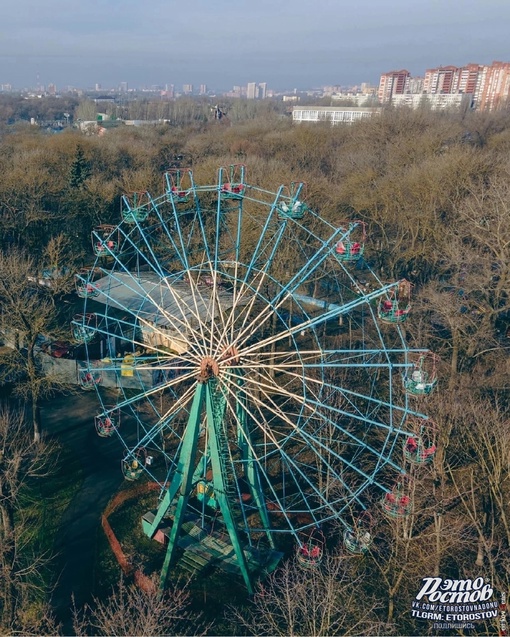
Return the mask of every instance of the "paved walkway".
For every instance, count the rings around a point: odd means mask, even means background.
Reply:
[[[62,517],[62,529],[56,541],[57,566],[60,576],[52,599],[55,612],[65,628],[70,615],[72,594],[78,607],[90,599],[93,586],[97,534],[101,531],[100,518],[106,505],[123,481],[120,464],[122,453],[118,438],[105,439],[98,436],[94,427],[94,415],[98,412],[99,402],[95,392],[66,397],[59,397],[47,402],[42,409],[43,431],[51,437],[55,436],[60,443],[70,448],[83,469],[83,484]]]

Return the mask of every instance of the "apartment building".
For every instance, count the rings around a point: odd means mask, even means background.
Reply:
[[[380,103],[388,103],[394,95],[403,94],[407,92],[407,86],[409,79],[411,76],[409,71],[404,69],[399,71],[391,71],[385,74],[381,75],[378,92],[378,98]]]
[[[416,105],[421,103],[419,96],[426,95],[461,95],[472,96],[471,101],[476,110],[492,110],[503,107],[508,101],[510,97],[510,62],[502,62],[496,61],[489,65],[483,65],[471,63],[462,67],[448,66],[427,69],[423,78],[412,78],[407,70],[393,71],[381,75],[379,86],[378,97],[381,104],[387,103]],[[435,102],[442,107],[446,104],[465,104],[465,100],[446,99]],[[419,97],[400,98],[401,95]]]
[[[510,63],[506,62],[493,62],[482,75],[483,80],[478,88],[477,97],[477,105],[480,110],[494,110],[503,106],[508,100],[510,96]]]

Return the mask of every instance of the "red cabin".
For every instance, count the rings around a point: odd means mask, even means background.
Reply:
[[[357,220],[352,222],[345,222],[339,225],[339,229],[342,235],[341,239],[335,244],[334,250],[334,254],[337,260],[341,262],[356,262],[363,256],[367,234],[365,222]]]
[[[411,283],[404,279],[388,292],[387,296],[380,299],[377,310],[379,320],[388,323],[401,323],[405,321],[411,309]]]

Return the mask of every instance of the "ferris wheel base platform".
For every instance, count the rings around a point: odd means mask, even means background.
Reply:
[[[184,551],[177,564],[182,568],[190,573],[198,573],[208,568],[215,568],[230,574],[240,574],[239,565],[227,531],[211,529],[205,530],[192,520],[183,522],[182,529],[182,535],[178,541],[178,546]],[[261,548],[253,546],[247,546],[243,548],[249,572],[253,575],[263,577],[274,571],[283,557],[283,553],[270,548]],[[159,529],[154,538],[163,544],[167,544],[171,527]],[[151,522],[150,518],[155,515],[151,512],[147,512],[143,517],[143,523]]]

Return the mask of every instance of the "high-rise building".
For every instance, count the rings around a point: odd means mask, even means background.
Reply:
[[[457,92],[458,83],[458,79],[460,75],[460,68],[453,66],[445,66],[426,70],[424,78],[423,88],[423,92],[429,94],[449,94]]]
[[[247,84],[247,94],[246,92],[247,99],[255,99],[258,97],[257,84],[254,82]]]
[[[510,62],[495,61],[490,65],[482,65],[471,63],[461,67],[449,66],[427,69],[421,85],[418,78],[405,77],[406,71],[391,72],[382,76],[379,88],[379,98],[381,102],[388,102],[392,96],[401,94],[416,95],[422,94],[431,95],[472,95],[472,104],[479,110],[493,110],[501,107],[510,100]],[[419,99],[414,101],[419,104]],[[445,100],[444,104],[450,103]]]
[[[201,84],[199,88],[199,95],[206,95],[207,93],[207,85],[205,84]]]
[[[128,92],[128,82],[124,82],[126,81],[119,83],[119,91],[122,92]]]
[[[382,75],[381,75],[378,92],[378,98],[381,103],[385,103],[391,101],[392,96],[395,95],[404,94],[407,89],[407,84],[410,77],[410,72],[404,69],[399,71],[391,71]]]
[[[510,94],[510,63],[495,61],[480,74],[480,80],[475,97],[476,101],[476,106],[481,110],[494,110],[501,106],[509,100]]]
[[[479,81],[481,73],[484,67],[478,64],[469,64],[460,68],[457,87],[457,92],[462,93],[471,94],[475,95]]]
[[[259,83],[258,86],[258,97],[261,99],[265,99],[266,97],[267,87],[267,83],[265,82],[263,83]]]
[[[186,95],[191,95],[193,92],[193,85],[191,84],[184,84],[182,90],[183,94]]]
[[[52,96],[55,96],[57,92],[57,88],[55,84],[51,83],[47,85],[47,93]]]

